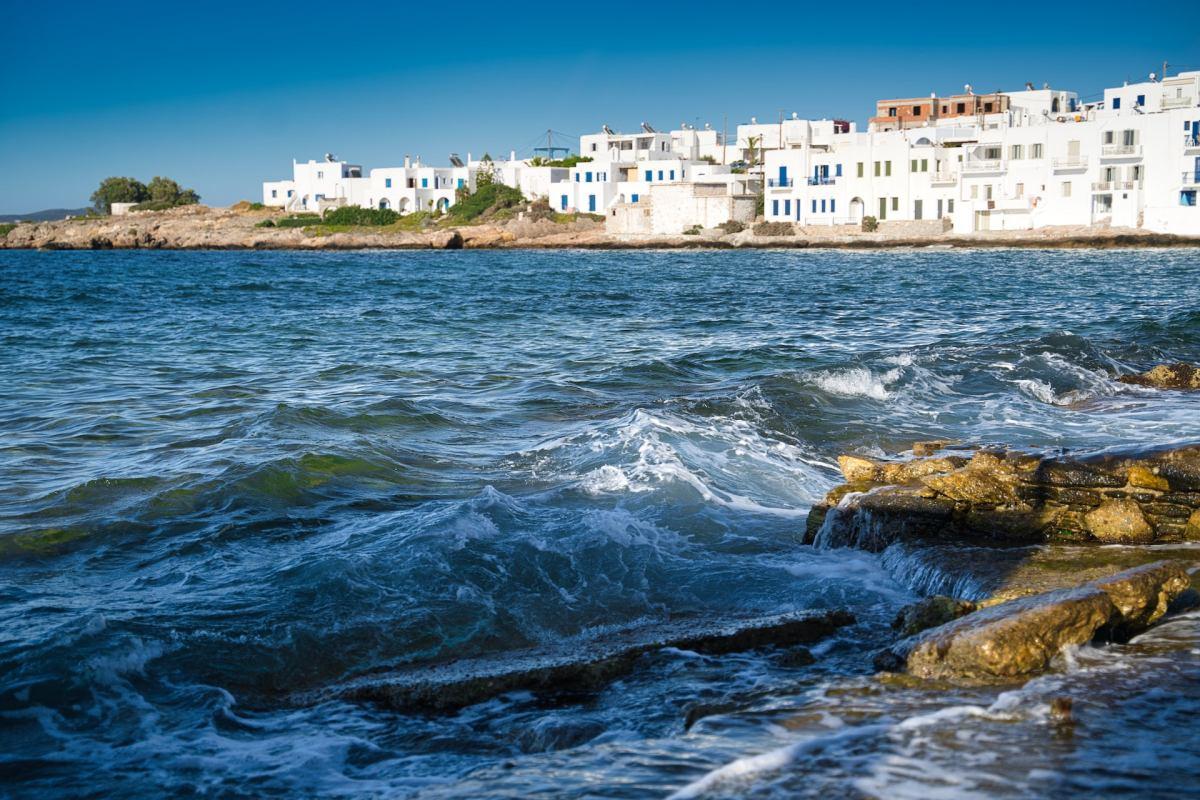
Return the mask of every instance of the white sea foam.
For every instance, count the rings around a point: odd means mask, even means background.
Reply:
[[[887,387],[901,376],[902,370],[898,368],[887,371],[881,375],[877,375],[868,369],[859,367],[840,370],[811,372],[806,374],[806,379],[827,393],[844,397],[865,397],[877,400],[886,400],[893,396]]]

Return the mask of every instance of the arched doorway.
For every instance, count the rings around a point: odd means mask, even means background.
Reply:
[[[860,224],[864,216],[864,202],[860,197],[856,197],[851,200],[849,208],[851,224]]]
[[[398,204],[398,208],[397,209],[399,213],[404,214],[408,213],[409,209],[409,202],[408,198],[401,198]]]
[[[445,212],[449,207],[450,203],[447,198],[442,198],[437,201],[437,207],[440,211]]]
[[[390,201],[386,198],[382,198],[377,205],[380,210],[386,210],[390,208]]]

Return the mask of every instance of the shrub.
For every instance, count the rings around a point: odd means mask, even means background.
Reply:
[[[500,183],[491,182],[479,185],[474,193],[468,193],[460,189],[455,204],[446,213],[452,220],[461,222],[490,216],[501,209],[510,208],[526,203],[525,199],[520,190]]]
[[[794,235],[795,231],[794,226],[789,222],[762,222],[755,225],[752,232],[757,236],[789,236]]]
[[[255,224],[255,228],[272,228],[276,227],[276,223],[271,219],[265,219]]]
[[[137,203],[130,209],[133,211],[160,211],[169,209],[175,207],[176,203],[169,201],[152,201]]]
[[[389,209],[364,208],[355,206],[345,206],[325,212],[320,224],[329,225],[370,226],[381,226],[394,224],[400,216],[396,211]]]
[[[683,235],[699,235],[701,232],[701,227],[698,225],[694,225],[683,231]]]
[[[246,200],[242,200],[230,206],[230,210],[237,212],[260,211],[265,210],[267,207],[262,202],[253,202]]]
[[[16,223],[4,223],[0,225],[0,238],[6,238],[9,233],[16,228]]]
[[[861,226],[863,232],[873,232],[877,230],[879,225],[877,217],[872,216],[865,216],[862,221]]]
[[[736,220],[729,220],[717,226],[727,234],[732,234],[741,232],[745,230],[745,224]]]
[[[311,213],[306,213],[302,214],[297,214],[290,217],[275,220],[273,226],[259,225],[262,227],[269,227],[292,228],[303,227],[321,224],[321,220],[318,215]]]

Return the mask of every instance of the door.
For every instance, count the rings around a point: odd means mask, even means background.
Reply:
[[[918,199],[914,201],[914,220],[923,220],[923,200]]]
[[[589,195],[589,212],[596,212],[596,195]]]
[[[1195,158],[1194,165],[1194,173],[1193,177],[1196,182],[1200,184],[1200,156]]]
[[[779,186],[785,187],[788,186],[787,177],[787,166],[779,166]]]
[[[879,200],[879,208],[878,219],[882,220],[886,219],[887,203],[887,199],[880,197]]]
[[[1195,121],[1191,122],[1190,143],[1191,146],[1197,146],[1200,142],[1200,121]]]

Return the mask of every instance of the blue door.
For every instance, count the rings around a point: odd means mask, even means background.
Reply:
[[[596,195],[589,195],[589,212],[596,212]]]
[[[1197,183],[1200,183],[1200,156],[1195,158],[1194,167],[1194,178]]]
[[[565,211],[568,207],[568,195],[561,195],[561,209]]]
[[[1190,136],[1193,144],[1200,140],[1200,120],[1191,122],[1191,132]]]
[[[787,178],[787,166],[779,166],[779,185],[785,187],[788,185]]]

